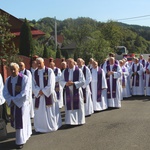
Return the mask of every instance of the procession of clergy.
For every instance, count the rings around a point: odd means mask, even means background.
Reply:
[[[76,63],[71,57],[66,61],[61,61],[62,68],[56,68],[53,60],[49,61],[49,66],[44,66],[44,59],[39,57],[32,61],[32,69],[26,70],[24,62],[16,63],[11,63],[10,66],[11,76],[7,78],[4,86],[3,93],[4,98],[11,109],[11,124],[16,130],[16,145],[20,150],[32,134],[31,119],[32,117],[34,120],[34,128],[36,132],[44,133],[58,130],[62,126],[62,122],[60,108],[64,107],[65,111],[65,124],[70,125],[80,125],[85,124],[85,116],[90,116],[96,111],[103,111],[110,107],[113,108],[120,108],[122,99],[137,95],[145,95],[150,96],[150,57],[146,62],[141,54],[139,58],[135,58],[129,63],[126,58],[119,61],[114,59],[114,54],[110,52],[109,56],[104,63],[99,66],[97,61],[91,58],[87,67],[82,58],[78,58]]]

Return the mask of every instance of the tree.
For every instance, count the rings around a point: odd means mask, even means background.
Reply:
[[[49,58],[48,51],[47,52],[47,48],[48,47],[44,46],[43,58]]]
[[[61,58],[61,52],[59,47],[57,47],[56,58]]]
[[[13,42],[13,38],[15,37],[10,31],[10,25],[8,21],[9,21],[9,16],[6,14],[1,14],[0,12],[0,58],[1,60],[4,59],[6,60],[6,65],[13,61],[17,62],[18,60],[18,56],[17,58],[18,51],[15,47],[14,43]]]
[[[30,55],[32,58],[33,52],[34,54],[33,49],[33,43],[31,31],[29,24],[26,19],[25,20],[21,28],[20,37],[20,43],[19,50],[19,54],[22,55],[29,57]]]

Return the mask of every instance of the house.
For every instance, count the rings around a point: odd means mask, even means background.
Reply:
[[[5,10],[0,9],[0,13],[1,15],[5,14],[9,16],[9,21],[7,22],[11,25],[10,28],[10,32],[16,36],[13,38],[13,42],[14,42],[16,48],[19,48],[20,37],[20,33],[21,27],[24,22],[21,20],[15,17],[7,12],[3,11]],[[36,29],[33,27],[31,27],[31,33],[33,38],[38,38],[44,35],[45,35],[45,33],[41,31]]]

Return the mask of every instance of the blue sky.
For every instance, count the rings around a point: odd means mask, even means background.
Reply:
[[[88,17],[97,20],[97,21],[106,22],[109,20],[116,20],[129,24],[133,24],[145,26],[150,26],[150,0],[0,0],[0,8],[18,18],[26,18],[29,20],[34,20],[32,19],[38,20],[45,17],[51,17],[51,18],[55,17],[55,15],[58,20],[63,20],[68,18],[72,18],[74,19],[80,17]],[[134,18],[132,17],[137,17],[139,18],[129,19],[125,19],[123,18]],[[124,19],[124,20],[117,20],[119,19]],[[139,17],[141,16],[146,16],[144,17]]]

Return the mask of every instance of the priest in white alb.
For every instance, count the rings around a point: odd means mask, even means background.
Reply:
[[[131,66],[131,70],[132,84],[132,95],[134,96],[138,95],[143,96],[144,94],[144,84],[143,73],[144,71],[143,66],[140,62],[139,64],[139,60],[140,59],[136,58],[135,57],[133,65]]]
[[[145,67],[144,73],[145,71],[145,82],[146,80],[145,87],[145,94],[146,96],[150,96],[150,57],[149,57]]]
[[[82,86],[84,85],[85,81],[84,76],[81,69],[80,69],[76,66],[75,65],[74,60],[71,58],[69,58],[67,64],[68,62],[68,68],[65,69],[62,73],[62,74],[60,81],[60,85],[61,83],[62,87],[66,87],[65,92],[65,123],[69,125],[80,125],[85,123],[85,115],[84,104],[84,100],[82,90]]]
[[[128,79],[129,75],[129,73],[128,69],[125,65],[123,60],[119,60],[119,64],[121,68],[122,72],[120,80],[121,82],[122,97],[125,98],[131,97],[130,91],[130,87]]]
[[[11,77],[10,75],[6,80],[3,92],[4,98],[5,98],[8,105],[11,109],[11,126],[15,128],[16,130],[16,148],[19,149],[23,148],[23,146],[27,141],[31,135],[32,133],[31,123],[30,116],[30,111],[29,94],[30,83],[27,76],[20,74],[19,73],[19,65],[15,63],[11,63],[10,66]]]
[[[37,71],[36,69],[33,76],[33,92],[35,96],[35,110],[34,123],[34,127],[36,132],[46,133],[47,132],[56,131],[62,124],[61,116],[58,103],[57,100],[55,90],[55,76],[53,70],[49,68],[45,67],[44,63],[44,59],[39,57],[39,58],[36,59],[38,67]]]
[[[91,71],[92,77],[91,86],[92,96],[94,111],[100,111],[104,110],[108,108],[107,100],[107,96],[106,94],[107,90],[107,86],[105,74],[104,70],[99,67],[97,61],[93,61],[92,63],[92,67],[93,66]]]
[[[115,59],[114,57],[110,57],[109,60],[109,64],[105,67],[105,71],[107,84],[107,97],[108,107],[112,107],[119,108],[121,107],[122,94],[120,88],[121,90],[121,86],[120,81],[122,71],[120,67],[120,66],[115,63]]]
[[[82,87],[83,94],[85,107],[85,116],[88,116],[94,113],[93,106],[92,98],[91,96],[91,92],[89,84],[91,83],[92,78],[90,70],[86,65],[85,67],[84,60],[82,58],[78,58],[77,60],[77,64],[78,66],[83,72],[85,78],[85,82],[83,86]]]

